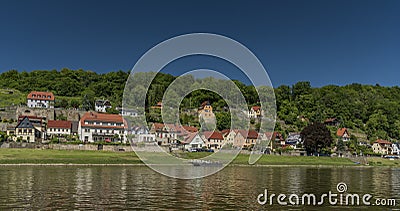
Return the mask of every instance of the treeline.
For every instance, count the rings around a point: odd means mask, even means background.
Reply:
[[[275,93],[278,119],[285,123],[285,129],[282,124],[277,124],[277,130],[284,132],[299,131],[306,126],[308,122],[322,122],[326,119],[335,117],[341,121],[340,126],[364,131],[370,140],[378,138],[389,139],[400,139],[400,90],[399,86],[391,87],[385,87],[377,85],[368,85],[354,84],[343,86],[330,85],[319,88],[312,88],[309,82],[299,82],[291,86],[284,85],[274,89]],[[53,70],[49,71],[44,70],[28,72],[20,72],[13,70],[0,74],[0,87],[16,89],[25,93],[33,90],[44,91],[53,91],[57,96],[76,97],[79,102],[75,99],[67,105],[81,106],[86,109],[91,109],[96,98],[110,99],[114,106],[121,106],[124,88],[130,72],[119,71],[100,74],[90,71],[64,69],[60,71]],[[209,100],[216,110],[223,110],[226,105],[225,101],[217,94],[202,90],[198,90],[186,97],[182,103],[182,108],[197,108],[202,101]],[[176,77],[168,74],[159,73],[146,93],[147,105],[151,106],[162,100],[163,93]],[[258,98],[254,86],[248,86],[238,81],[233,81],[242,92],[249,106],[258,105]],[[194,83],[198,79],[188,78]]]

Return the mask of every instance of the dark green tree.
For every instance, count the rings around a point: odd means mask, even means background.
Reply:
[[[332,144],[332,138],[329,130],[325,125],[321,123],[316,122],[307,126],[302,130],[300,134],[301,138],[304,142],[304,146],[308,154],[311,154],[320,153]]]

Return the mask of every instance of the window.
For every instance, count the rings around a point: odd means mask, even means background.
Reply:
[[[86,129],[83,130],[86,132],[90,132],[90,130],[86,128]]]

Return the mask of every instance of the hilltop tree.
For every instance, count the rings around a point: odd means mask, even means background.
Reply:
[[[301,132],[301,138],[304,142],[304,146],[308,154],[321,153],[321,152],[332,144],[332,138],[329,130],[324,124],[320,123],[312,123],[304,128]]]

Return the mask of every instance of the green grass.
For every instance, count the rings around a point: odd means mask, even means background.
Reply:
[[[18,105],[26,102],[26,94],[24,94],[19,91],[11,89],[0,89],[0,108],[14,105]],[[12,94],[9,93],[12,92]]]
[[[119,152],[97,151],[63,150],[52,150],[48,149],[44,150],[36,149],[0,149],[0,164],[22,164],[26,163],[33,164],[140,164],[142,163],[135,153],[131,152]],[[316,165],[339,166],[359,166],[347,158],[327,157],[295,156],[286,156],[264,155],[256,162],[256,165]],[[400,160],[391,161],[387,159],[379,158],[367,158],[371,166],[383,166],[400,167]],[[186,159],[195,159],[205,157],[213,153],[203,152],[197,152],[193,153],[177,153],[176,156]],[[240,153],[232,163],[238,165],[248,165],[248,161],[249,155]],[[159,161],[158,153],[152,153],[149,157],[154,158],[154,161]]]
[[[391,160],[378,157],[370,157],[368,158],[367,158],[369,165],[374,166],[387,166],[396,167],[400,167],[400,159],[395,160]]]
[[[21,164],[25,163],[40,164],[54,164],[52,163],[60,164],[104,164],[137,164],[142,163],[139,159],[134,153],[124,152],[89,151],[57,150],[49,150],[27,149],[0,149],[0,164]]]

